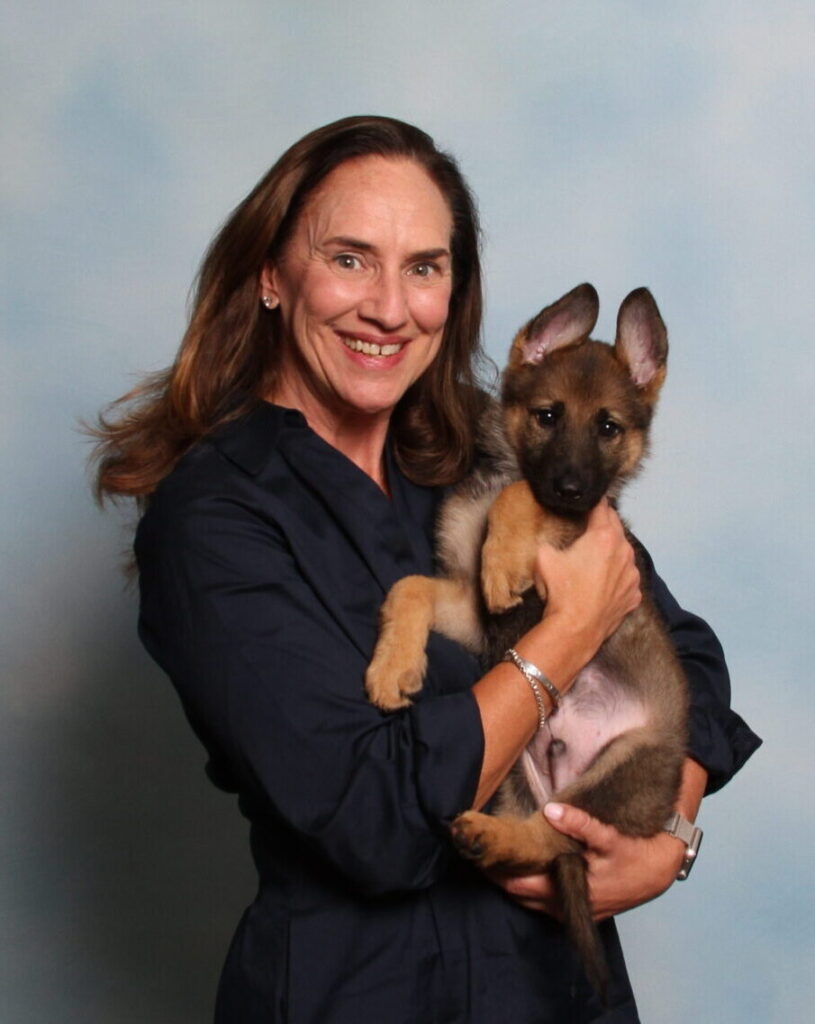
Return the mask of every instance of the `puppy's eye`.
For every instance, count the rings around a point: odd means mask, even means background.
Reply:
[[[617,436],[622,433],[623,429],[620,424],[609,418],[607,418],[600,421],[598,425],[598,430],[601,437],[609,439]]]
[[[556,410],[551,407],[545,407],[531,410],[531,414],[540,426],[545,427],[551,427],[555,425],[557,420]]]

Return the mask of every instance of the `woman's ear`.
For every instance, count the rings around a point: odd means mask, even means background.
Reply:
[[[261,271],[260,280],[260,300],[265,307],[269,310],[275,309],[279,304],[279,296],[276,283],[276,275],[274,266],[270,263],[266,263]]]

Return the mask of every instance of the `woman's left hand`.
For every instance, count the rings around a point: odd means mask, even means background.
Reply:
[[[544,810],[553,827],[585,844],[585,855],[588,865],[588,882],[592,910],[596,920],[601,920],[651,900],[666,890],[675,879],[683,860],[685,847],[681,841],[665,832],[651,838],[631,838],[620,833],[614,827],[602,823],[578,808],[562,804],[549,803]],[[491,877],[517,902],[528,909],[545,912],[557,918],[562,916],[556,889],[549,874],[510,876],[491,873]]]

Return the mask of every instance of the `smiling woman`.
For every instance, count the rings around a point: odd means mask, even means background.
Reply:
[[[411,280],[435,280],[436,274],[447,279],[448,305],[438,357],[393,410],[391,425],[396,463],[416,482],[441,485],[457,479],[472,457],[473,446],[471,425],[484,401],[476,383],[481,358],[480,335],[482,304],[478,222],[473,201],[456,164],[421,130],[390,118],[353,116],[315,130],[290,148],[237,207],[214,240],[202,264],[190,322],[173,367],[152,377],[118,401],[100,421],[98,495],[129,495],[143,501],[201,436],[248,411],[260,398],[274,393],[282,362],[293,360],[290,329],[275,308],[271,277],[284,277],[288,257],[305,257],[309,265],[318,257],[313,236],[302,238],[300,215],[306,206],[319,206],[323,217],[332,205],[325,192],[333,173],[353,164],[355,172],[342,174],[346,194],[367,195],[367,187],[352,188],[363,167],[402,167],[402,196],[381,197],[380,211],[366,210],[384,232],[388,215],[401,225],[402,213],[392,203],[405,201],[405,178],[413,178],[430,201],[427,214],[436,220],[436,233],[428,251],[401,253],[415,263],[402,269]],[[375,240],[354,234],[333,239],[336,274],[376,278],[382,268],[381,254],[371,251]],[[376,345],[382,326],[358,323],[361,336],[351,340]],[[359,312],[374,309],[369,298]]]
[[[452,219],[445,197],[423,169],[411,160],[372,156],[346,162],[331,172],[306,202],[294,232],[277,259],[266,264],[260,277],[265,306],[279,309],[284,330],[276,378],[265,397],[281,405],[301,410],[315,433],[344,452],[385,489],[381,455],[390,420],[397,403],[433,362],[441,345],[452,289],[451,245]]]
[[[215,1015],[219,1024],[403,1022],[635,1022],[637,1015],[614,925],[606,920],[601,930],[613,976],[602,1007],[570,950],[548,876],[490,880],[455,854],[447,824],[460,812],[489,799],[539,728],[542,707],[523,674],[506,661],[485,671],[463,649],[437,635],[431,639],[422,699],[394,714],[383,714],[365,698],[364,684],[383,596],[399,578],[433,572],[433,524],[445,486],[459,480],[475,462],[475,425],[488,400],[477,386],[481,305],[477,218],[471,197],[454,161],[416,128],[385,117],[348,118],[311,133],[288,150],[228,219],[203,261],[191,321],[173,366],[123,399],[99,424],[99,494],[137,497],[144,510],[135,541],[141,597],[139,631],[144,644],[168,674],[209,757],[208,774],[216,785],[238,794],[259,875],[258,894],[240,922],[222,974]],[[641,596],[632,552],[615,512],[604,505],[568,551],[540,550],[537,564],[549,597],[543,617],[515,644],[520,656],[540,669],[562,693]],[[679,608],[662,587],[658,599],[696,694],[697,733],[677,810],[692,817],[706,781],[720,786],[745,757],[751,740],[728,707],[727,674],[717,642],[705,625]],[[633,840],[591,819],[575,821],[566,808],[557,827],[586,842],[593,911],[603,917],[657,895],[674,879],[685,848],[672,836]]]

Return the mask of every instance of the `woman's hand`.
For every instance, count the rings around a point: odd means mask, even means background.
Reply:
[[[575,807],[551,803],[546,806],[545,813],[553,826],[585,844],[590,900],[595,920],[601,920],[647,902],[664,892],[675,879],[683,860],[685,847],[681,841],[667,833],[644,839],[627,837]],[[520,904],[528,909],[544,912],[559,919],[562,915],[558,896],[550,875],[508,876],[491,873],[492,879]]]
[[[604,498],[590,513],[585,533],[565,550],[545,545],[538,550],[537,572],[546,594],[546,617],[560,623],[564,629],[582,638],[588,652],[585,660],[589,661],[603,641],[618,627],[624,616],[638,606],[641,600],[640,579],[632,547],[628,541],[618,515]]]

